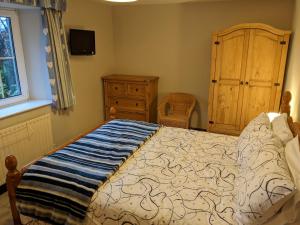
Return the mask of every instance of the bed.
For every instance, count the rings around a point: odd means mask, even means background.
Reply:
[[[156,134],[130,156],[122,165],[93,195],[84,220],[82,224],[92,225],[101,224],[107,225],[114,224],[188,224],[210,225],[237,224],[250,224],[254,218],[266,224],[285,224],[281,222],[287,217],[282,217],[281,212],[285,210],[291,212],[293,207],[298,204],[299,196],[297,190],[292,190],[286,166],[278,161],[279,169],[284,169],[280,173],[283,182],[272,189],[270,199],[277,199],[280,206],[274,203],[276,213],[261,221],[259,216],[250,211],[250,218],[237,220],[243,210],[237,211],[237,191],[241,195],[248,196],[244,193],[240,193],[240,189],[250,189],[252,180],[244,181],[241,177],[241,164],[238,160],[243,160],[243,153],[237,151],[237,146],[243,144],[239,137],[168,127],[161,127]],[[16,189],[28,167],[23,168],[20,172],[16,169],[17,162],[14,156],[9,156],[6,160],[6,165],[8,169],[7,182],[12,214],[15,224],[47,224],[46,222],[20,215],[16,206]],[[290,114],[289,102],[291,97],[288,91],[283,98],[280,112]],[[294,136],[300,134],[299,125],[293,122],[291,117],[287,117],[287,121]],[[286,193],[287,199],[284,203],[280,202],[282,194],[278,192]],[[251,192],[254,196],[262,193],[257,190]],[[274,165],[264,161],[268,169]],[[264,154],[269,153],[273,150],[267,149]],[[114,119],[114,109],[110,116]],[[282,159],[282,154],[278,152],[278,157]],[[292,223],[297,224],[296,218]],[[264,213],[269,214],[270,210]]]

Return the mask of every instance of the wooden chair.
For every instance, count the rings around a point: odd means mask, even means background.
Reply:
[[[167,96],[164,97],[160,102],[158,108],[158,123],[167,126],[184,128],[188,129],[190,124],[191,115],[195,107],[196,102],[196,98],[193,95],[185,93],[172,93]]]

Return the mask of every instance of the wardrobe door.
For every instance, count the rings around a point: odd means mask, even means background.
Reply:
[[[209,125],[209,129],[210,131],[234,134],[239,131],[240,125],[243,94],[243,82],[245,73],[247,52],[249,39],[249,31],[242,29],[220,36],[214,38],[213,49],[213,56],[212,66],[210,94]]]
[[[283,41],[283,37],[261,29],[251,29],[250,34],[249,48],[247,60],[247,64],[244,89],[243,111],[241,121],[241,130],[249,123],[249,121],[262,112],[278,111],[279,101],[276,105],[276,99],[280,99],[282,84],[283,73],[282,72],[282,64],[283,50],[284,43]],[[277,83],[280,79],[281,83]]]

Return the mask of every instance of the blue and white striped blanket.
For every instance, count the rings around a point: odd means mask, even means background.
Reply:
[[[23,176],[16,192],[17,196],[17,207],[21,214],[42,220],[52,224],[80,224],[84,219],[92,197],[95,192],[123,163],[132,154],[148,139],[159,130],[159,125],[149,123],[125,120],[114,120],[99,128],[91,133],[53,154],[45,157],[33,164],[29,168]]]

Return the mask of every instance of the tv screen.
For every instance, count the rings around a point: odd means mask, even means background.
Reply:
[[[70,29],[70,44],[71,54],[74,55],[95,55],[95,32],[93,31],[86,30]]]

